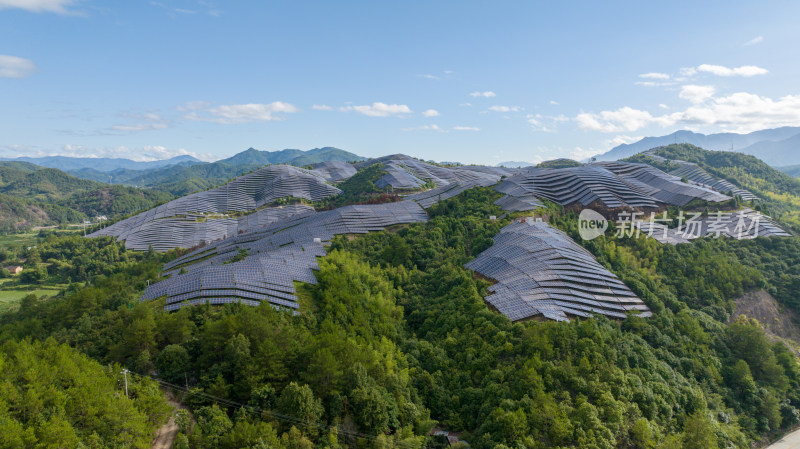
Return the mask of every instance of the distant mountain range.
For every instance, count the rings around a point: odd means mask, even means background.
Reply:
[[[74,158],[62,156],[56,156],[40,158],[16,158],[7,161],[18,164],[30,163],[45,167],[58,168],[76,177],[109,184],[118,184],[162,190],[175,195],[182,195],[216,186],[242,174],[269,164],[287,164],[301,167],[325,161],[361,161],[364,157],[333,147],[324,147],[305,151],[294,149],[288,149],[277,151],[263,151],[250,148],[231,157],[213,162],[202,162],[190,156],[181,156],[161,161],[137,162],[126,159],[88,158]]]
[[[179,164],[186,164],[201,163],[203,162],[191,156],[183,155],[164,160],[140,162],[122,158],[92,158],[57,156],[51,156],[34,158],[30,157],[8,158],[0,158],[0,160],[10,161],[27,162],[43,167],[54,168],[66,171],[77,170],[88,168],[102,172],[111,171],[119,169],[134,170],[141,170],[150,169]]]
[[[800,177],[800,165],[791,165],[787,166],[783,166],[775,167],[779,170],[791,176],[796,177]]]
[[[304,166],[327,161],[333,161],[352,162],[364,160],[365,158],[338,148],[330,147],[323,147],[305,151],[294,149],[288,149],[277,151],[262,151],[250,148],[229,158],[218,161],[229,165],[257,165],[261,166],[269,164],[285,164],[297,166]]]
[[[365,159],[353,153],[331,147],[303,151],[292,149],[277,151],[261,151],[251,148],[226,159],[210,163],[200,161],[190,156],[182,156],[160,161],[138,162],[127,159],[99,158],[76,158],[61,156],[37,158],[25,157],[0,161],[0,232],[27,229],[34,226],[76,222],[99,215],[115,218],[149,208],[178,196],[220,185],[235,177],[269,164],[287,164],[305,166],[324,161],[357,161]]]
[[[526,167],[536,165],[536,164],[530,162],[514,161],[506,161],[508,162],[503,162],[496,164],[497,167],[518,168],[522,167]]]
[[[646,137],[634,143],[616,146],[606,153],[596,156],[597,160],[615,160],[622,159],[653,148],[678,143],[687,143],[710,150],[721,151],[734,151],[752,155],[773,166],[780,166],[800,164],[800,127],[784,127],[757,131],[748,134],[722,133],[706,135],[689,131],[679,131],[662,137]]]

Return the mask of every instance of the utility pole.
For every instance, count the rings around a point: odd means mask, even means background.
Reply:
[[[125,389],[126,397],[130,397],[128,395],[128,390],[127,373],[130,372],[126,369],[123,369],[122,374],[124,375],[125,383]]]

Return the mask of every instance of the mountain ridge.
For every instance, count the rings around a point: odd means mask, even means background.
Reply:
[[[263,151],[251,147],[230,157],[213,162],[182,163],[145,170],[126,170],[120,169],[110,172],[102,172],[91,169],[85,169],[69,172],[75,176],[115,184],[146,187],[166,191],[178,196],[220,185],[235,177],[267,165],[284,164],[302,167],[321,162],[332,161],[352,162],[365,159],[353,153],[333,147],[325,147],[308,150],[287,149],[275,151]]]
[[[100,171],[111,171],[122,168],[126,169],[139,170],[167,166],[182,163],[203,163],[200,160],[188,155],[181,155],[169,159],[150,161],[136,161],[124,158],[102,158],[58,156],[6,158],[0,158],[1,161],[20,162],[28,162],[42,167],[55,168],[65,171],[72,170],[79,170],[85,168],[89,168]]]
[[[747,134],[725,133],[705,134],[684,130],[677,131],[665,136],[643,138],[636,142],[619,145],[606,152],[595,156],[596,160],[619,160],[653,148],[682,143],[691,144],[708,150],[719,151],[734,151],[752,155],[757,157],[770,165],[783,165],[800,164],[800,152],[793,151],[791,146],[794,137],[800,136],[800,127],[782,127],[755,131]],[[778,148],[774,145],[765,144],[767,142],[782,142],[790,141],[785,145]],[[770,157],[763,157],[766,152],[770,153]],[[800,146],[800,137],[796,143]],[[763,147],[757,145],[764,142]]]

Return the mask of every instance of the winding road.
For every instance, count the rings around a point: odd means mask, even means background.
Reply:
[[[764,449],[800,449],[800,428],[786,435],[769,446]]]

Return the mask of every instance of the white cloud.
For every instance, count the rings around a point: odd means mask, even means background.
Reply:
[[[605,132],[634,132],[658,120],[648,112],[626,106],[615,111],[603,111],[598,114],[590,113],[581,113],[577,115],[575,119],[581,129]]]
[[[564,115],[552,116],[545,116],[541,114],[528,114],[525,118],[534,130],[544,132],[552,132],[556,131],[556,126],[560,123],[569,121],[569,118]]]
[[[569,159],[580,161],[585,160],[602,152],[592,148],[586,149],[580,147],[576,147],[570,151],[569,155]]]
[[[430,74],[424,74],[419,76],[421,76],[421,77],[432,80],[441,80],[441,77]]]
[[[635,84],[638,85],[648,87],[655,87],[663,85],[662,83],[651,81],[636,81]]]
[[[644,136],[638,136],[618,135],[613,138],[606,141],[606,147],[614,147],[623,144],[627,144],[641,140]]]
[[[460,131],[480,131],[480,128],[475,127],[463,126],[455,126],[454,125],[453,130]]]
[[[142,160],[161,160],[183,155],[188,155],[204,161],[210,161],[215,159],[211,154],[192,152],[182,148],[174,150],[171,150],[163,146],[153,145],[147,145],[140,151],[135,152],[141,155],[140,158],[145,158]]]
[[[680,75],[684,77],[689,77],[693,76],[697,73],[697,69],[693,67],[684,67],[679,70]]]
[[[162,117],[157,114],[151,112],[142,114],[138,113],[128,113],[124,114],[127,118],[132,119],[135,123],[127,124],[119,124],[111,126],[107,131],[126,132],[135,132],[153,130],[165,129],[169,127],[171,121]]]
[[[215,159],[213,155],[206,153],[200,153],[189,151],[183,148],[173,149],[158,145],[148,145],[138,148],[131,148],[126,146],[106,147],[88,147],[80,145],[67,144],[58,149],[44,149],[36,146],[18,145],[12,145],[0,146],[0,153],[7,157],[16,157],[23,156],[32,157],[61,156],[91,158],[125,158],[137,161],[146,161],[161,160],[183,155],[188,155],[204,161],[210,161]]]
[[[749,132],[761,129],[788,126],[800,126],[800,95],[790,95],[782,97],[776,100],[750,93],[740,92],[725,97],[715,98],[711,101],[701,106],[693,106],[682,112],[670,114],[669,119],[675,123],[703,126],[714,125],[737,132]]]
[[[195,15],[199,13],[203,13],[213,17],[217,17],[220,16],[220,11],[212,8],[209,2],[202,0],[197,0],[195,6],[199,9],[190,9],[177,7],[157,1],[149,1],[150,5],[163,9],[169,17],[174,18],[178,17],[180,15]]]
[[[470,96],[475,97],[480,97],[489,98],[497,96],[494,92],[490,91],[485,91],[483,92],[477,91],[469,94]]]
[[[277,101],[269,104],[244,104],[224,105],[198,110],[186,116],[187,119],[225,124],[234,124],[256,122],[264,122],[284,119],[278,114],[289,113],[295,113],[299,111],[297,107],[289,103]]]
[[[750,65],[733,68],[729,68],[724,66],[707,64],[703,64],[697,67],[697,71],[709,73],[719,76],[740,76],[749,77],[768,73],[768,70],[760,67]]]
[[[468,107],[472,106],[472,104],[468,102],[464,103],[459,104],[459,107]]]
[[[669,106],[665,104],[662,103],[658,105],[660,108],[665,109],[669,109]]]
[[[429,130],[442,132],[446,132],[446,131],[435,124],[430,124],[432,125],[425,125],[418,127],[403,128],[402,131],[408,131],[425,130]]]
[[[678,97],[696,104],[701,103],[713,97],[716,89],[712,86],[690,85],[683,85]]]
[[[790,95],[775,99],[744,92],[741,92],[722,97],[709,97],[702,103],[696,103],[684,110],[658,116],[654,116],[646,111],[634,109],[627,106],[614,111],[603,111],[599,113],[582,113],[574,118],[581,129],[605,132],[632,132],[651,125],[666,127],[678,126],[691,128],[710,127],[722,128],[728,131],[744,133],[762,129],[786,126],[800,126],[800,95]]]
[[[431,109],[429,109],[425,111],[421,114],[425,117],[436,117],[440,115],[440,114],[437,110]]]
[[[20,57],[5,55],[0,55],[0,78],[25,78],[32,75],[36,71],[36,66],[33,61]],[[2,4],[2,0],[0,0],[0,7]]]
[[[114,125],[109,129],[116,131],[135,132],[140,131],[153,130],[164,129],[169,126],[165,123],[138,123],[140,124],[124,125]]]
[[[758,44],[764,41],[764,37],[760,35],[748,41],[743,44],[745,46],[749,46]]]
[[[340,108],[341,111],[355,111],[367,116],[376,117],[383,117],[408,114],[412,112],[408,106],[403,104],[387,104],[380,102],[375,102],[371,105],[364,105],[348,106]]]
[[[554,100],[550,100],[549,104],[552,105],[559,105],[559,103],[558,102]]]
[[[332,111],[334,108],[330,106],[322,104],[323,105],[319,105],[315,104],[313,106],[312,104],[312,109],[315,110],[328,111]]]
[[[202,101],[189,101],[176,108],[180,111],[195,111],[203,109],[209,106],[209,103]]]
[[[496,112],[517,112],[521,110],[522,108],[518,106],[506,106],[497,105],[487,108],[490,110]]]
[[[69,12],[66,8],[76,2],[73,0],[0,0],[0,10],[8,8],[17,8],[26,10],[32,12],[53,12],[61,14],[66,14]]]
[[[639,76],[640,78],[651,79],[666,80],[670,79],[670,75],[663,73],[654,72],[650,72],[648,73],[640,74]]]

